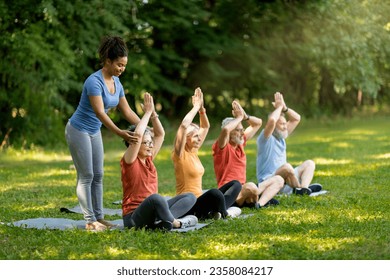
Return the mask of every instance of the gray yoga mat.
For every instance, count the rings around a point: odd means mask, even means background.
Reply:
[[[76,220],[61,218],[33,218],[31,219],[22,220],[11,223],[12,225],[28,229],[32,228],[45,230],[49,229],[50,230],[57,230],[80,229],[85,229],[85,220]],[[177,232],[186,232],[196,230],[204,227],[208,225],[208,223],[199,223],[192,227],[176,229],[171,230]],[[111,220],[109,221],[118,227],[113,228],[113,230],[118,229],[123,230],[124,228],[122,219],[118,219],[116,220]]]
[[[78,204],[77,206],[70,208],[66,208],[64,207],[60,208],[61,213],[62,212],[69,213],[74,213],[83,214],[83,213],[80,206]],[[122,209],[115,209],[107,208],[103,208],[103,213],[106,215],[117,215],[122,216]]]

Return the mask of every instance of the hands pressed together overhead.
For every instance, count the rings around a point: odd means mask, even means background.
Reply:
[[[197,88],[196,88],[193,96],[192,97],[192,101],[193,107],[197,109],[199,112],[199,110],[204,108],[204,104],[203,93],[199,87]]]
[[[276,92],[274,95],[274,97],[275,101],[273,102],[272,103],[275,109],[280,108],[278,107],[282,107],[282,111],[286,111],[287,109],[287,107],[284,100],[283,96],[280,92]]]
[[[144,101],[141,105],[141,107],[144,113],[149,113],[151,114],[155,112],[155,109],[153,97],[149,94],[151,93],[146,92],[144,96]],[[122,130],[122,132],[121,136],[124,140],[130,144],[134,144],[137,143],[137,137],[134,136],[134,132],[132,132],[128,130]]]

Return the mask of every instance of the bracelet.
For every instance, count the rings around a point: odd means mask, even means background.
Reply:
[[[288,112],[289,109],[286,105],[286,109],[281,111],[284,113]]]
[[[159,117],[158,113],[157,115],[156,113],[155,115],[150,117],[150,119],[154,119]]]
[[[200,110],[199,113],[200,115],[204,115],[206,112],[206,110],[204,108],[201,112]]]
[[[250,117],[250,115],[247,115],[247,118],[245,118],[245,121],[248,121]]]

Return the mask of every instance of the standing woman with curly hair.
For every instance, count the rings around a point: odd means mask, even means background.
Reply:
[[[68,145],[77,173],[77,195],[86,223],[86,229],[100,231],[114,226],[104,219],[103,206],[103,164],[104,152],[101,131],[102,124],[111,131],[128,142],[132,140],[132,136],[129,131],[118,128],[107,114],[108,110],[112,108],[117,107],[123,116],[129,123],[134,124],[138,123],[140,119],[130,107],[125,97],[124,89],[118,77],[125,71],[128,59],[128,50],[126,45],[122,38],[114,36],[106,36],[102,41],[99,50],[99,55],[102,68],[90,75],[84,83],[80,101],[76,110],[67,123],[65,130],[65,134]]]

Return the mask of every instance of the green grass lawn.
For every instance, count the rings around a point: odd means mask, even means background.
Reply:
[[[317,165],[314,181],[321,183],[329,194],[316,197],[280,197],[280,206],[259,210],[243,209],[244,214],[255,214],[245,219],[219,220],[200,230],[186,233],[168,233],[137,230],[117,230],[95,233],[77,229],[68,231],[25,229],[0,224],[0,259],[6,260],[37,259],[137,259],[192,260],[221,259],[318,260],[351,260],[390,259],[390,197],[389,193],[390,165],[390,117],[376,117],[332,122],[303,121],[296,131],[288,140],[288,157],[293,166],[306,159],[314,159]],[[43,150],[36,148],[28,151],[9,149],[0,153],[0,222],[7,223],[28,218],[47,217],[82,219],[81,214],[66,214],[59,211],[60,207],[71,207],[77,205],[75,186],[76,174],[66,147],[61,145],[56,151]],[[111,203],[121,199],[120,167],[118,162],[125,148],[119,138],[105,136],[105,153],[104,206],[108,208],[120,207]],[[173,166],[170,159],[171,141],[167,141],[156,161],[159,174],[160,193],[164,195],[174,195],[174,182]],[[205,168],[204,188],[215,187],[211,150],[211,143],[216,134],[216,130],[210,134],[200,154]],[[256,145],[253,139],[246,149],[248,160],[248,180],[255,181],[255,167]],[[120,216],[106,216],[107,219],[118,219]]]

